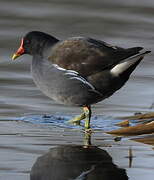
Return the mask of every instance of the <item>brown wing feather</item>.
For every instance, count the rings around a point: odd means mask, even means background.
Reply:
[[[61,67],[62,67],[66,69],[74,70],[80,73],[81,75],[86,76],[87,76],[96,72],[100,70],[103,62],[102,59],[105,59],[106,53],[102,51],[101,52],[99,48],[96,48],[92,46],[87,42],[81,39],[71,39],[58,43],[52,50],[52,54],[49,58],[52,62],[53,63],[57,64]]]
[[[117,47],[110,45],[102,41],[100,41],[88,38],[71,38],[57,43],[54,47],[52,47],[51,53],[48,59],[53,63],[58,65],[63,68],[76,71],[81,75],[84,77],[94,74],[103,70],[111,67],[119,62],[119,61],[137,53],[141,48],[135,48],[137,49],[130,48],[130,50]]]

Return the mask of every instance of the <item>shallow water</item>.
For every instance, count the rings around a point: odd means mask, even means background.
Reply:
[[[124,169],[130,180],[138,180],[153,179],[154,173],[153,151],[152,146],[145,145],[134,141],[131,141],[127,138],[123,138],[121,141],[115,142],[114,137],[102,133],[102,131],[97,131],[92,135],[91,142],[94,147],[92,151],[90,146],[88,149],[84,140],[84,133],[78,130],[78,129],[62,128],[45,125],[33,124],[20,121],[0,121],[0,160],[1,158],[0,167],[0,179],[11,180],[28,180],[31,173],[31,180],[42,178],[44,180],[48,180],[49,176],[53,180],[66,180],[70,179],[74,180],[80,177],[80,179],[84,179],[86,172],[94,167],[96,171],[93,171],[87,174],[89,177],[91,173],[93,174],[93,180],[99,180],[96,172],[101,172],[103,177],[109,177],[112,171],[113,177],[118,176],[119,168]],[[82,153],[86,147],[86,153]],[[111,169],[113,165],[118,167]],[[101,154],[94,153],[100,151]],[[48,152],[48,158],[45,158],[47,154]],[[74,147],[72,151],[72,146]]]
[[[118,0],[117,1],[109,0],[102,1],[96,0],[75,1],[67,0],[36,0],[28,0],[22,2],[18,0],[1,0],[0,3],[0,90],[0,121],[5,123],[7,129],[10,133],[11,127],[15,129],[16,125],[12,127],[11,123],[18,121],[22,124],[21,122],[31,122],[35,127],[39,126],[39,130],[31,129],[31,136],[29,129],[27,133],[30,138],[21,138],[26,141],[27,147],[24,143],[19,145],[21,149],[30,148],[32,143],[27,144],[30,141],[34,141],[40,137],[32,138],[36,136],[35,132],[41,130],[41,127],[59,128],[63,131],[70,129],[70,133],[65,140],[61,137],[58,129],[51,139],[51,146],[53,146],[54,137],[59,136],[56,145],[62,144],[66,144],[67,141],[71,142],[69,135],[73,137],[73,141],[77,144],[75,137],[71,134],[76,130],[81,130],[81,128],[75,127],[66,123],[66,121],[75,115],[79,113],[81,109],[60,105],[44,96],[36,87],[33,82],[30,72],[31,57],[26,55],[15,61],[11,61],[11,57],[18,47],[21,37],[27,32],[33,30],[38,30],[47,32],[60,39],[64,39],[71,36],[87,36],[103,40],[116,45],[125,47],[142,46],[149,50],[153,51],[154,31],[154,0],[132,0],[128,1]],[[144,112],[153,111],[154,95],[153,86],[154,88],[154,70],[153,72],[154,63],[153,58],[154,52],[147,56],[137,68],[125,86],[108,99],[93,106],[93,128],[97,129],[106,130],[115,128],[113,117],[127,115],[131,115],[135,112]],[[23,154],[19,150],[20,157],[14,160],[5,158],[9,152],[19,154],[16,148],[14,150],[7,148],[6,152],[1,151],[1,158],[5,154],[3,161],[7,163],[1,164],[1,169],[5,168],[5,178],[1,170],[0,179],[8,179],[16,172],[15,176],[19,175],[19,179],[24,179],[24,173],[26,178],[31,166],[34,162],[34,156],[37,157],[37,149],[41,150],[42,146],[35,146],[31,156]],[[147,160],[145,167],[135,166],[132,179],[139,178],[137,174],[141,172],[150,173],[152,168],[147,166],[149,160],[147,151],[144,152]],[[22,171],[10,171],[14,163],[20,165],[21,158],[24,158]],[[50,146],[48,140],[47,147],[43,145],[44,151],[38,154],[43,154]],[[16,141],[18,141],[18,135],[15,135],[15,141],[12,142],[12,147],[16,146]],[[7,136],[2,135],[1,147],[6,140]],[[8,147],[13,138],[13,137],[9,135]],[[50,115],[48,119],[44,115]],[[127,166],[124,163],[121,167]],[[11,167],[7,166],[11,162]],[[21,129],[24,130],[25,124]],[[142,179],[146,178],[144,175]]]

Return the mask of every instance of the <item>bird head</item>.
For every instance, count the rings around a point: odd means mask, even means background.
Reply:
[[[32,56],[36,54],[38,55],[42,55],[42,53],[45,47],[52,45],[57,42],[58,42],[58,40],[52,36],[49,35],[45,33],[37,31],[32,31],[28,33],[22,38],[21,39],[20,46],[16,52],[12,57],[12,60],[14,60],[23,55],[23,54],[27,54],[32,55]]]

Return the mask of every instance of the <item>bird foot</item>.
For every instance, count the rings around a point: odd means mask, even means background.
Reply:
[[[72,121],[67,121],[71,124],[77,126],[81,126],[81,122],[80,121],[72,122],[74,121],[70,122]]]
[[[85,117],[85,113],[80,114],[82,115],[77,116],[67,122],[75,125],[80,125],[81,119],[82,121]]]
[[[87,129],[86,130],[85,128],[84,133],[88,134],[92,134],[94,131],[90,128]]]

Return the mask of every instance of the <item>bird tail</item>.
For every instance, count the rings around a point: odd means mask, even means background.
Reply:
[[[144,52],[139,52],[139,53],[128,58],[122,61],[118,64],[113,67],[110,71],[113,75],[117,76],[122,75],[129,76],[140,62],[144,57],[147,54],[151,52],[152,51],[146,51]],[[137,48],[136,50],[138,50]]]

